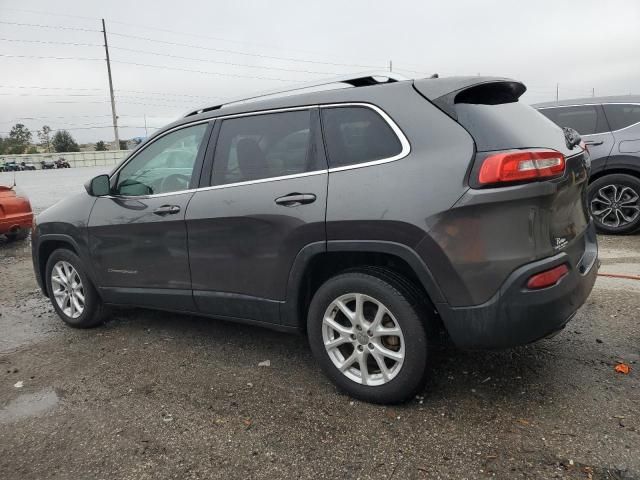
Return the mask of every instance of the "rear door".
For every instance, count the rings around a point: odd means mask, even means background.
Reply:
[[[321,146],[318,111],[314,107],[278,112],[246,115],[218,120],[213,136],[216,142],[210,186],[197,191],[190,203],[186,216],[194,299],[200,311],[217,316],[248,319],[260,322],[279,323],[279,304],[284,300],[289,272],[298,253],[308,244],[319,244],[324,248],[326,242],[325,223],[327,180],[327,166]]]
[[[107,302],[122,304],[131,304],[179,310],[194,310],[192,297],[187,245],[187,232],[184,219],[187,206],[199,179],[206,143],[210,129],[207,123],[199,123],[166,133],[139,151],[111,178],[112,194],[97,198],[89,219],[89,246],[103,296]]]
[[[605,168],[607,161],[615,143],[615,140],[607,121],[603,108],[600,104],[594,104],[590,105],[547,107],[538,110],[559,126],[572,128],[578,131],[588,147],[591,159],[591,174],[597,173]]]

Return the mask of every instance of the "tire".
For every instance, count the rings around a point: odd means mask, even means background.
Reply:
[[[9,241],[13,241],[24,240],[29,236],[30,231],[31,230],[27,228],[25,229],[20,229],[14,232],[12,232],[5,234],[5,235]]]
[[[610,174],[599,178],[589,185],[588,200],[589,208],[598,232],[608,234],[631,234],[640,228],[640,179],[626,174]],[[610,213],[605,213],[609,210],[609,205],[613,206]]]
[[[427,311],[405,284],[384,271],[372,268],[342,273],[328,280],[317,290],[310,304],[307,323],[307,332],[313,355],[324,372],[336,386],[355,398],[372,403],[391,404],[403,402],[415,396],[424,386],[426,380],[428,344],[427,331]],[[362,303],[364,315],[349,321],[346,311],[353,317],[359,299]],[[385,312],[378,327],[374,326],[376,314]],[[380,325],[389,332],[393,329],[393,334],[381,336]],[[329,349],[325,348],[325,342],[332,342],[339,345]],[[337,305],[339,300],[347,311]],[[385,373],[380,365],[380,360],[384,363]],[[366,375],[362,376],[362,369],[366,369]],[[338,368],[341,364],[345,373]]]
[[[78,328],[93,328],[103,323],[106,312],[105,306],[87,275],[80,259],[75,253],[66,249],[57,249],[49,257],[46,267],[46,283],[52,305],[60,318],[71,327]],[[84,297],[85,302],[81,303],[79,297],[75,297],[78,302],[73,304],[62,297],[63,301],[62,306],[58,303],[55,292],[68,291],[69,285],[68,277],[72,277],[71,285],[77,285],[77,279],[80,279],[80,290]],[[78,314],[77,304],[82,305],[82,311]],[[68,266],[72,267],[77,277],[72,274]],[[73,294],[77,295],[78,289]]]

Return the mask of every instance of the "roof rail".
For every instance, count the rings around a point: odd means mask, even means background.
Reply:
[[[219,109],[225,106],[263,99],[273,96],[285,96],[290,93],[300,93],[301,90],[310,90],[337,84],[344,84],[356,87],[390,83],[407,80],[409,79],[402,75],[396,73],[385,71],[377,72],[366,72],[341,76],[319,80],[307,83],[294,85],[288,88],[264,92],[245,97],[234,98],[217,105],[206,107],[191,111],[184,116],[186,117],[210,111]]]

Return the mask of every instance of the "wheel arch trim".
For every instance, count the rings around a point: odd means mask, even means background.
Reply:
[[[291,268],[288,279],[285,302],[281,305],[281,324],[301,327],[306,320],[299,318],[298,307],[303,288],[304,277],[308,267],[313,259],[324,253],[356,252],[363,253],[380,253],[394,256],[404,261],[414,272],[429,296],[431,301],[434,305],[447,302],[429,267],[415,251],[406,245],[394,242],[377,240],[333,240],[326,242],[317,242],[309,244],[302,248],[296,257]]]

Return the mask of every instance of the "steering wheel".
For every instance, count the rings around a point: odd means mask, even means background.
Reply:
[[[166,193],[188,189],[191,178],[189,175],[179,174],[172,174],[162,179],[159,188],[159,193]]]

